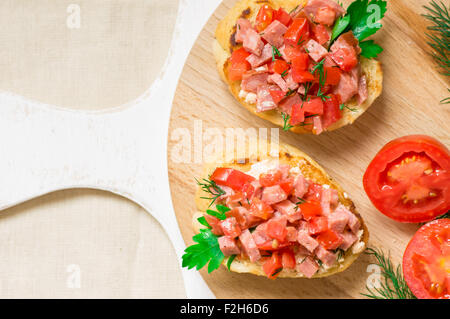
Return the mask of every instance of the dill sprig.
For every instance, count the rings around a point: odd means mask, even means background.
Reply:
[[[395,269],[390,259],[390,255],[386,256],[382,250],[376,249],[368,248],[365,253],[373,256],[377,259],[377,264],[381,269],[381,274],[384,279],[380,284],[381,288],[375,288],[371,289],[366,286],[368,293],[361,295],[374,299],[417,299],[415,297],[407,285],[402,273],[402,269],[399,264]]]
[[[283,130],[285,131],[289,131],[289,130],[294,127],[289,123],[291,116],[288,114],[283,112],[281,113],[283,120]]]
[[[208,179],[202,179],[202,181],[195,179],[197,183],[202,189],[205,193],[211,194],[211,197],[201,197],[202,199],[206,199],[211,201],[209,207],[211,207],[216,200],[221,196],[226,194],[226,192],[221,188],[213,181]]]
[[[428,13],[422,15],[432,23],[432,25],[426,28],[431,32],[425,33],[429,40],[428,43],[433,50],[431,54],[436,61],[443,75],[450,76],[450,59],[449,55],[450,49],[450,16],[449,11],[450,7],[448,7],[441,1],[432,0],[428,6],[424,6]]]

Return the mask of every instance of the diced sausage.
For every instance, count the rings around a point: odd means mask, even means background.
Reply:
[[[268,82],[276,84],[283,92],[288,92],[289,88],[286,82],[279,73],[274,73],[268,77]]]
[[[236,32],[235,39],[236,43],[243,43],[247,32],[248,30],[253,28],[250,21],[246,19],[241,18],[239,19],[238,20],[236,26]]]
[[[300,230],[299,232],[298,230],[298,237],[297,239],[299,243],[309,251],[312,252],[316,251],[315,250],[319,245],[319,243],[305,231]]]
[[[339,248],[345,251],[349,249],[358,239],[358,238],[356,235],[349,231],[346,231],[341,235],[343,239],[343,243],[341,244]]]
[[[266,85],[260,85],[257,89],[257,112],[263,112],[275,109],[277,106],[272,97],[270,93],[269,87]]]
[[[280,47],[284,44],[284,40],[283,36],[286,32],[288,28],[283,24],[277,20],[274,20],[263,32],[262,38],[266,40],[269,44],[274,46],[278,48],[279,47]]]
[[[272,205],[283,201],[287,199],[287,195],[279,185],[278,185],[273,186],[264,188],[262,196],[262,201],[270,205]]]
[[[309,184],[303,175],[299,175],[295,178],[294,187],[294,195],[299,198],[303,198],[304,195],[308,192]]]
[[[289,222],[293,223],[301,219],[302,215],[300,210],[297,205],[296,205],[292,202],[288,200],[284,200],[273,206],[278,210],[278,211],[287,217]]]
[[[328,216],[328,224],[330,229],[340,234],[344,232],[346,225],[348,224],[349,218],[347,214],[341,211],[335,211]]]
[[[318,259],[320,259],[324,264],[328,266],[332,266],[336,261],[337,259],[337,255],[325,249],[324,247],[320,246],[316,249],[315,253]]]
[[[235,217],[229,217],[219,223],[222,229],[223,233],[231,238],[235,238],[239,236],[241,233],[241,229]]]
[[[242,81],[241,86],[242,89],[248,92],[257,93],[257,90],[259,86],[267,84],[267,80],[269,75],[268,72],[260,72],[253,70],[252,70],[245,73],[244,73]]]
[[[258,56],[260,56],[264,47],[264,43],[261,38],[259,34],[253,29],[248,29],[244,37],[243,46],[245,50]]]
[[[249,257],[251,262],[255,262],[259,260],[261,257],[261,255],[257,247],[252,235],[248,229],[244,231],[243,231],[239,238],[245,252]]]
[[[319,266],[313,258],[308,256],[309,257],[304,258],[304,260],[296,266],[296,270],[304,275],[308,278],[309,278],[313,277],[316,272],[318,271],[319,267]]]
[[[358,100],[358,104],[360,105],[366,101],[368,97],[367,79],[365,75],[362,75],[359,80],[358,89],[358,94],[357,98]]]
[[[324,58],[328,53],[327,49],[325,48],[316,41],[311,39],[306,45],[306,48],[309,55],[314,61],[318,62]]]
[[[218,238],[220,249],[225,256],[228,256],[240,254],[240,250],[236,243],[234,239],[227,236],[223,236]]]
[[[252,67],[252,68],[256,68],[267,63],[268,62],[272,59],[272,47],[270,44],[266,44],[263,49],[261,53],[261,55],[252,54],[245,59],[249,62]]]

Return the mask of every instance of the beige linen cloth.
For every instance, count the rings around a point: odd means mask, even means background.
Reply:
[[[128,200],[108,193],[91,190],[68,190],[44,196],[0,213],[0,298],[184,298],[185,294],[176,256],[168,239],[161,227],[148,213]],[[0,8],[0,90],[13,92],[34,100],[74,109],[108,109],[133,100],[149,87],[158,74],[166,58],[175,21],[178,4],[178,0],[1,0]]]

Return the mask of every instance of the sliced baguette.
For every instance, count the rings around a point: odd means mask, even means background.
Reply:
[[[228,86],[233,96],[250,112],[283,128],[284,121],[279,111],[275,110],[264,112],[257,112],[256,105],[247,103],[244,98],[240,97],[241,85],[241,81],[231,82],[228,79],[228,60],[233,50],[239,47],[234,41],[234,35],[236,31],[236,21],[241,17],[254,21],[260,7],[265,3],[269,4],[275,9],[282,7],[289,12],[294,9],[299,5],[303,6],[308,2],[305,0],[239,0],[219,24],[216,30],[213,46],[213,50],[218,70],[223,80]],[[345,104],[349,107],[344,109],[342,118],[326,129],[331,131],[352,123],[367,110],[381,93],[382,89],[383,74],[382,70],[381,63],[373,59],[368,59],[361,57],[361,72],[366,75],[368,91],[368,97],[366,101],[359,106],[355,98]],[[312,132],[301,126],[295,126],[289,130],[300,134]]]
[[[307,155],[296,148],[285,144],[279,144],[279,157],[278,159],[280,164],[288,164],[292,167],[298,167],[306,178],[323,185],[326,184],[338,191],[339,197],[339,202],[347,207],[357,216],[361,223],[361,228],[363,232],[360,239],[359,249],[354,253],[352,247],[346,251],[343,257],[343,261],[328,269],[322,268],[312,278],[317,278],[326,277],[343,271],[349,267],[357,258],[367,246],[369,235],[368,230],[361,216],[356,210],[354,204],[340,186],[329,177],[321,166]],[[205,165],[201,177],[207,179],[217,167],[223,167],[234,168],[245,172],[249,171],[254,163],[249,163],[248,159],[243,159],[237,161],[225,163],[218,161],[215,163]],[[230,270],[239,273],[249,273],[260,276],[265,276],[261,263],[252,263],[247,259],[236,258],[231,265]],[[196,232],[205,227],[196,220],[208,209],[210,201],[204,198],[209,195],[199,187],[196,192],[195,201],[198,210],[193,216],[193,227]],[[303,274],[293,270],[283,269],[279,275],[280,278],[304,278]],[[250,153],[247,158],[256,158],[260,161],[275,159],[268,154],[254,154]],[[226,265],[228,258],[225,258],[223,265]]]

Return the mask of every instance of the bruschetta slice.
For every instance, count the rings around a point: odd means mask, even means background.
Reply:
[[[325,131],[331,131],[352,123],[367,110],[381,93],[383,75],[380,62],[373,59],[382,49],[371,40],[362,41],[371,33],[367,32],[352,31],[352,22],[354,30],[361,30],[361,17],[351,17],[342,6],[333,0],[239,0],[218,25],[215,35],[213,50],[219,73],[238,102],[255,115],[293,132],[319,134]],[[365,8],[355,8],[354,12],[365,12]],[[384,5],[379,11],[384,15],[385,9]],[[354,5],[367,5],[364,1]]]
[[[346,193],[325,172],[315,161],[296,148],[286,145],[279,145],[279,157],[275,158],[267,154],[250,154],[249,158],[257,158],[258,162],[250,163],[248,159],[225,163],[219,162],[205,166],[202,179],[198,179],[199,187],[195,199],[198,210],[193,217],[193,224],[197,235],[193,237],[197,244],[187,248],[183,260],[183,267],[200,269],[209,262],[208,268],[210,272],[216,269],[222,264],[234,272],[255,274],[273,279],[277,277],[300,278],[316,278],[329,276],[342,271],[349,267],[366,248],[369,236],[365,223]]]

